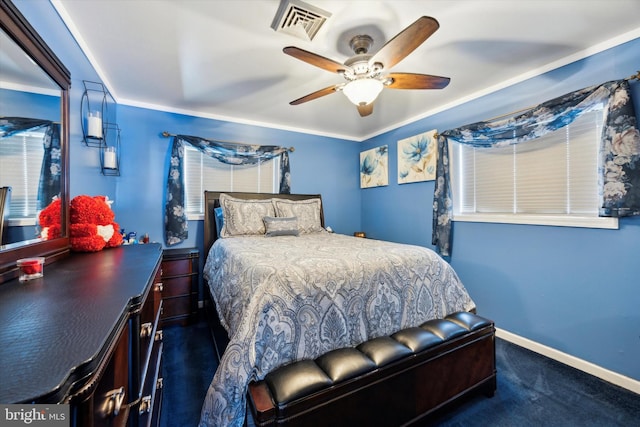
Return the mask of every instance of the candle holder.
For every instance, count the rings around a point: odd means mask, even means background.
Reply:
[[[114,115],[115,111],[109,111],[109,104],[114,105],[115,101],[107,89],[102,83],[83,80],[84,90],[81,100],[81,122],[84,145],[95,147],[104,147],[106,143],[108,127],[107,123],[116,121],[109,115]]]
[[[86,137],[93,139],[102,140],[104,135],[103,128],[103,123],[102,118],[101,111],[89,111],[87,119],[87,128]]]
[[[109,139],[105,138],[104,145],[100,147],[100,153],[101,173],[106,176],[120,176],[120,129],[116,123],[106,123],[105,127],[107,128],[106,136],[107,134]]]
[[[81,109],[83,142],[86,146],[100,148],[100,169],[103,176],[120,176],[120,129],[116,123],[115,116],[115,100],[102,83],[83,80],[84,90],[81,100]]]

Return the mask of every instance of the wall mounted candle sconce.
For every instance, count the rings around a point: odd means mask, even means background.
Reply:
[[[112,123],[108,123],[106,135],[109,137],[105,138],[105,142],[104,146],[100,147],[100,155],[101,171],[104,176],[120,176],[120,129],[117,124]]]
[[[116,103],[114,98],[102,83],[83,80],[84,90],[81,100],[81,107],[83,143],[89,147],[94,147],[100,149],[100,157],[101,173],[106,176],[119,176],[120,136],[120,130],[115,119],[116,113],[115,109]]]
[[[115,101],[106,88],[102,83],[87,81],[83,80],[84,90],[81,100],[81,109],[83,141],[87,146],[102,147],[104,144],[106,133],[105,124],[109,122],[110,117],[109,104],[115,105]]]

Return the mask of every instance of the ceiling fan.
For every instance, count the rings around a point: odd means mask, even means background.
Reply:
[[[385,73],[391,68],[411,53],[439,28],[439,22],[432,17],[422,16],[385,44],[375,55],[368,52],[374,40],[369,35],[357,35],[351,39],[350,46],[355,55],[347,59],[343,64],[311,52],[292,46],[283,48],[284,53],[322,69],[342,75],[347,81],[324,88],[290,102],[291,105],[297,105],[337,92],[342,91],[357,108],[361,117],[370,115],[373,111],[373,103],[384,87],[392,89],[442,89],[449,84],[450,78],[423,74],[405,73]]]

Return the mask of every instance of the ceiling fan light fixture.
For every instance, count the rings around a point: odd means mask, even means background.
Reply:
[[[374,101],[382,90],[383,88],[383,84],[380,80],[373,78],[360,78],[347,83],[342,90],[345,95],[351,102],[357,106],[362,105],[367,105]]]

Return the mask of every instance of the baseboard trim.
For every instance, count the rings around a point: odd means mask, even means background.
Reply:
[[[507,341],[520,346],[557,361],[597,377],[611,383],[636,393],[640,394],[640,381],[631,378],[617,373],[560,351],[496,327],[496,336]]]

